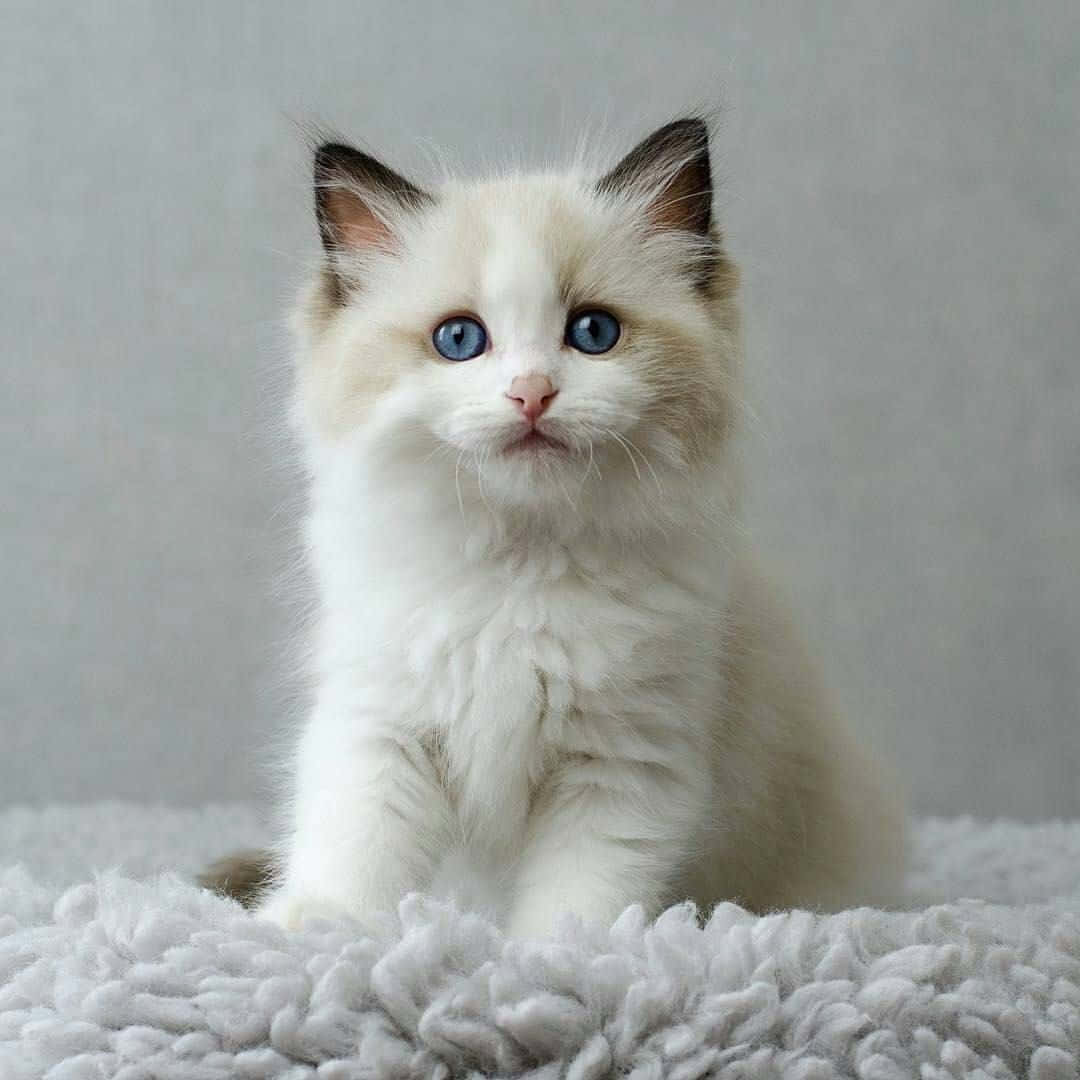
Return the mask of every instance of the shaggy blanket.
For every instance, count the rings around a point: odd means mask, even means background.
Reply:
[[[189,883],[191,874],[220,853],[264,839],[257,817],[249,807],[210,807],[196,811],[112,804],[0,812],[0,1052],[0,1079],[226,1080],[248,1078],[566,1077],[572,1080],[721,1077],[879,1080],[1030,1077],[1034,1080],[1075,1080],[1080,1074],[1080,823],[1035,825],[929,820],[916,825],[910,911],[855,910],[825,917],[797,910],[760,918],[725,903],[702,926],[688,906],[672,908],[651,925],[632,907],[609,929],[567,924],[556,943],[508,942],[484,920],[414,896],[372,933],[326,922],[289,935]]]

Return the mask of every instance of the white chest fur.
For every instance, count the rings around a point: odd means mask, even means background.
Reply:
[[[705,739],[708,708],[720,691],[717,657],[725,609],[726,573],[723,561],[693,541],[607,549],[594,541],[537,540],[501,545],[482,530],[463,539],[452,516],[445,532],[392,530],[316,515],[312,524],[317,563],[327,600],[319,676],[337,700],[371,722],[434,748],[464,839],[491,849],[510,849],[519,841],[534,792],[553,768],[572,755],[653,762],[676,745]]]

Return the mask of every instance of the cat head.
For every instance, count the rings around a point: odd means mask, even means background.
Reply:
[[[301,339],[298,414],[315,456],[351,456],[371,469],[408,470],[407,482],[453,493],[462,506],[475,495],[490,512],[527,508],[540,514],[565,512],[567,500],[583,515],[619,505],[654,514],[668,480],[691,476],[719,460],[730,440],[738,334],[735,270],[724,254],[714,225],[707,125],[687,118],[657,130],[608,172],[596,177],[582,170],[446,184],[427,192],[368,155],[339,143],[322,145],[315,154],[316,215],[324,249],[324,267],[302,301],[297,323]]]

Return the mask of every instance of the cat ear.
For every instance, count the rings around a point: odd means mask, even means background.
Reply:
[[[320,234],[332,271],[339,276],[340,256],[351,251],[358,252],[374,248],[392,249],[396,242],[392,221],[403,211],[416,211],[432,201],[430,196],[394,171],[369,155],[343,144],[326,143],[315,152],[314,173],[316,213]]]
[[[711,223],[712,192],[708,127],[701,118],[685,118],[668,124],[651,134],[597,183],[597,190],[604,194],[620,194],[644,200],[646,216],[656,229],[679,229],[704,237],[709,234]]]

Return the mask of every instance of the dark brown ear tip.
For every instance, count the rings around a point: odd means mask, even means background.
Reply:
[[[605,195],[626,190],[646,194],[649,198],[648,215],[655,227],[682,229],[707,238],[711,227],[712,181],[709,147],[709,125],[701,116],[687,116],[673,121],[653,132],[635,147],[609,172],[597,182],[596,190]]]
[[[319,145],[314,154],[314,172],[316,181],[323,181],[330,175],[347,171],[368,171],[372,165],[379,164],[366,154],[346,144],[334,142]]]
[[[336,161],[340,159],[341,153],[344,148],[341,144],[331,143],[321,144],[313,153],[313,170],[317,180],[333,167]]]
[[[702,149],[708,149],[710,132],[707,122],[700,117],[691,117],[676,119],[661,129],[657,134],[679,139],[691,143],[695,143]]]
[[[654,132],[642,145],[649,147],[658,153],[671,153],[700,158],[707,162],[709,154],[710,132],[706,121],[698,117],[688,117],[673,121]]]
[[[364,152],[346,144],[338,142],[328,142],[319,146],[314,153],[314,181],[321,198],[321,189],[335,187],[339,185],[365,187],[384,191],[406,206],[417,208],[431,201],[429,195],[379,160]]]
[[[347,158],[357,152],[346,144],[335,142],[326,142],[317,147],[314,153],[316,162],[331,162]]]

